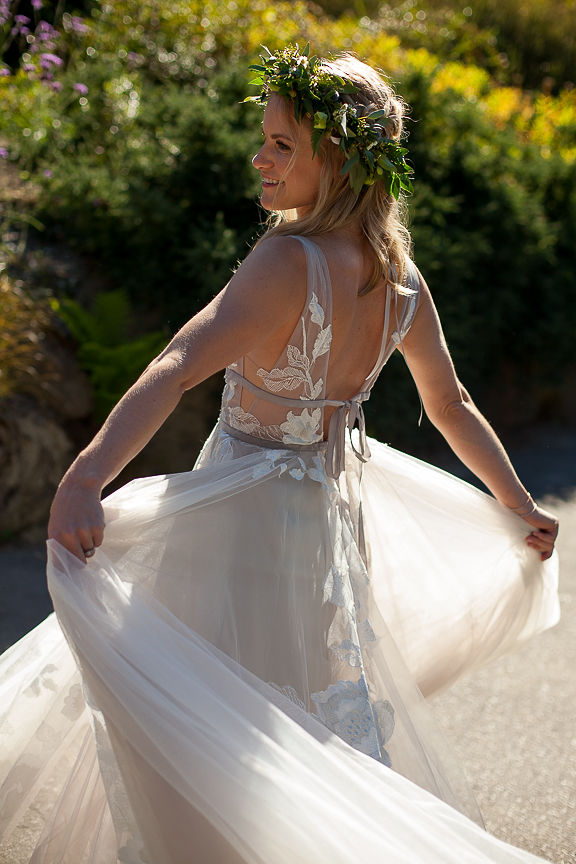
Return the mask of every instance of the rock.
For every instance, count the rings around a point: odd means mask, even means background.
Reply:
[[[64,420],[85,418],[91,414],[93,406],[92,389],[88,378],[79,365],[74,351],[54,332],[49,331],[42,334],[39,343],[35,367],[37,374],[34,379],[30,379],[26,387],[26,392],[33,396],[36,401]]]
[[[174,473],[191,470],[202,446],[217,419],[224,376],[218,373],[185,393],[176,409],[168,418],[146,447],[129,464],[109,488],[105,490],[105,494],[137,477]]]
[[[16,534],[31,526],[46,523],[52,498],[59,482],[74,455],[72,442],[50,412],[27,396],[9,396],[0,399],[0,536]]]

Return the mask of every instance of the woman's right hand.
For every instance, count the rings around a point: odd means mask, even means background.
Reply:
[[[94,550],[102,544],[105,524],[103,510],[100,499],[101,487],[92,480],[76,479],[71,478],[63,479],[52,502],[48,527],[48,538],[58,542],[84,563],[94,554]]]

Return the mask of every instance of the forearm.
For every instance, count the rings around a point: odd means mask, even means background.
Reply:
[[[90,444],[81,452],[64,476],[62,483],[75,482],[96,487],[99,491],[120,473],[125,466],[148,442],[177,405],[184,390],[176,363],[170,358],[164,358],[154,361],[120,400]]]
[[[528,499],[528,493],[518,477],[503,446],[490,425],[471,400],[467,393],[462,390],[462,400],[451,403],[430,418],[459,458],[487,487],[502,504],[512,509],[520,507]]]

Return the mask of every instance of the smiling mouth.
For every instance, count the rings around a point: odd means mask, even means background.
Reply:
[[[278,186],[280,183],[280,181],[262,177],[262,185],[265,186]]]

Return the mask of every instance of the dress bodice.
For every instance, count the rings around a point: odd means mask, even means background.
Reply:
[[[328,472],[336,477],[342,469],[345,427],[351,429],[358,422],[361,438],[360,459],[368,455],[365,443],[362,402],[369,398],[370,392],[383,366],[407,333],[417,308],[419,281],[415,266],[409,260],[405,287],[408,293],[402,295],[388,286],[385,304],[385,316],[378,360],[354,397],[339,400],[326,398],[326,383],[329,369],[332,334],[332,287],[326,258],[320,247],[308,238],[295,235],[305,249],[307,265],[307,295],[298,323],[277,361],[271,369],[258,368],[257,372],[258,384],[246,377],[246,358],[242,357],[227,367],[225,375],[226,384],[222,399],[221,419],[231,429],[251,438],[282,444],[288,447],[313,445],[323,440],[324,412],[327,407],[335,408],[330,424],[328,436]]]

